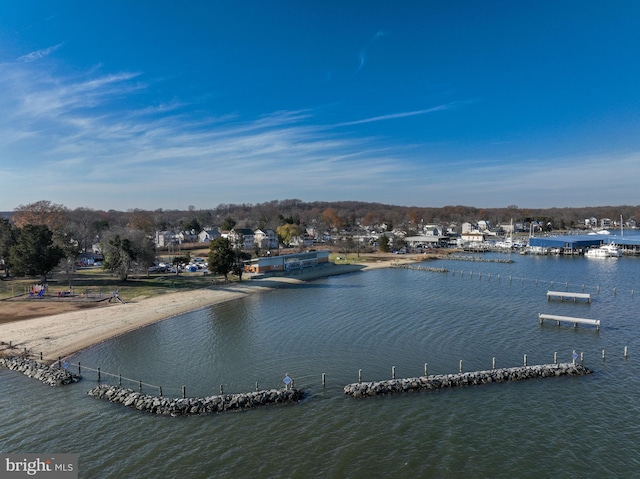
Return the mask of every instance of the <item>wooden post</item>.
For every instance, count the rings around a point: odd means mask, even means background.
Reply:
[[[554,364],[557,364],[557,352],[554,352]]]
[[[100,367],[97,368],[98,378],[98,382],[102,381],[101,380]]]
[[[255,391],[258,391],[259,389],[259,385],[257,381],[255,384]]]
[[[58,367],[60,370],[61,366],[61,357],[59,357],[58,360]]]
[[[122,384],[122,380],[121,373],[119,373],[119,386],[123,385]]]
[[[358,382],[361,383],[362,381],[362,369],[359,369],[358,374]]]
[[[428,363],[424,363],[424,376],[427,377],[428,377]]]
[[[79,361],[78,364],[78,375],[81,375],[81,366]]]
[[[462,373],[463,369],[463,360],[460,360],[459,363],[459,372]]]
[[[602,353],[602,359],[605,360],[605,351],[603,348]]]
[[[163,387],[159,386],[159,397],[162,397],[163,395],[162,388]]]
[[[139,381],[139,392],[142,393],[142,381]]]
[[[527,354],[524,354],[524,359],[523,364],[525,368],[527,365]]]
[[[392,366],[392,379],[395,379],[396,377],[396,370],[395,366]]]
[[[43,354],[44,353],[40,352],[40,361],[44,360],[43,359]]]
[[[624,358],[627,359],[628,355],[628,346],[625,346],[624,349]]]
[[[325,373],[322,373],[322,386],[324,387],[326,384],[326,377]]]
[[[224,385],[220,384],[220,389],[219,387],[220,395],[224,394],[224,391],[223,386]]]
[[[492,359],[492,369],[495,369],[496,367],[496,359],[494,356]]]
[[[584,352],[581,352],[580,355],[580,362],[582,366],[584,362]]]
[[[186,397],[186,386],[183,385],[182,388],[182,396],[184,400]]]

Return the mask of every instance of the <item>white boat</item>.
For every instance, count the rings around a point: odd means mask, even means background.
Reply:
[[[621,257],[622,253],[621,249],[613,243],[608,243],[596,248],[590,248],[585,252],[585,256],[591,258]]]

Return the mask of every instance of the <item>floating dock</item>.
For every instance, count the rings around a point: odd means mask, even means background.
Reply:
[[[584,299],[590,303],[591,301],[591,295],[588,293],[560,292],[562,291],[547,291],[547,300],[551,300],[553,297],[558,298],[563,302],[565,298],[572,299],[575,303],[579,299]]]
[[[539,313],[539,321],[541,325],[545,320],[549,320],[556,321],[559,326],[561,322],[572,323],[576,328],[578,324],[583,324],[592,325],[596,326],[596,330],[600,330],[600,320],[597,320],[585,318],[572,317],[555,315]]]

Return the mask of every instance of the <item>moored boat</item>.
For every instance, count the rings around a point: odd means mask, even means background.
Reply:
[[[599,247],[589,249],[585,252],[585,256],[591,258],[621,257],[622,253],[621,249],[613,243],[604,244]]]

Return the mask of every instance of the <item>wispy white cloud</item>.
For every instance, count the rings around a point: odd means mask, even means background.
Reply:
[[[176,99],[148,101],[149,85],[138,71],[104,75],[99,68],[75,77],[60,77],[25,64],[0,64],[0,148],[0,177],[10,179],[4,182],[0,210],[6,210],[44,198],[72,207],[83,206],[118,209],[199,206],[206,207],[228,202],[257,202],[292,196],[307,200],[358,200],[414,205],[468,204],[479,206],[558,206],[583,204],[617,204],[637,202],[635,180],[640,174],[640,155],[635,153],[604,156],[527,158],[516,161],[499,157],[476,157],[451,145],[403,144],[393,138],[371,138],[357,134],[357,128],[341,130],[334,128],[398,119],[456,108],[460,103],[452,102],[427,109],[399,112],[326,126],[311,110],[279,111],[248,119],[239,112],[202,113],[202,106]],[[616,190],[593,188],[592,171],[600,171],[598,182],[617,185]]]
[[[356,71],[357,75],[364,67],[367,61],[369,56],[368,52],[374,44],[381,38],[388,36],[386,32],[379,30],[370,39],[366,46],[361,49],[358,53],[358,65]]]
[[[455,104],[445,104],[426,109],[382,115],[348,122],[337,123],[336,126],[349,126],[362,124],[408,117],[442,111],[451,109]]]
[[[29,63],[38,60],[47,56],[54,52],[60,48],[65,44],[60,42],[59,44],[43,49],[35,51],[19,57],[18,61]]]
[[[62,78],[22,69],[9,72],[0,68],[0,87],[10,94],[0,97],[0,109],[7,114],[0,119],[0,147],[5,153],[0,163],[6,162],[7,171],[19,179],[14,184],[17,204],[29,202],[25,185],[42,196],[49,193],[60,203],[60,184],[69,184],[69,177],[79,178],[66,192],[84,191],[93,207],[111,207],[110,203],[99,205],[93,203],[100,200],[131,204],[134,190],[126,194],[124,185],[134,185],[137,193],[149,187],[161,198],[176,190],[208,196],[210,191],[218,191],[222,203],[238,191],[237,183],[266,195],[281,196],[286,185],[312,184],[314,189],[327,191],[342,185],[365,181],[374,182],[377,176],[393,170],[393,157],[366,139],[335,137],[322,124],[314,124],[312,110],[278,111],[251,119],[244,119],[238,114],[200,116],[200,106],[174,100],[150,105],[141,100],[147,86],[139,81],[139,73],[101,74],[97,71],[75,78]],[[127,108],[123,105],[141,104],[141,108]],[[140,101],[121,101],[123,97]]]

